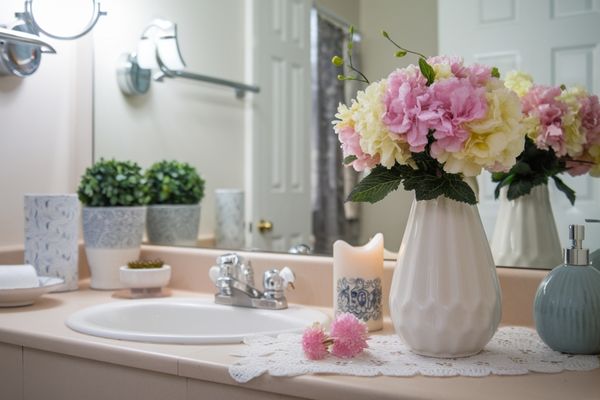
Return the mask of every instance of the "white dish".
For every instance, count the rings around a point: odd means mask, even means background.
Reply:
[[[171,267],[168,265],[164,265],[160,268],[137,268],[133,269],[126,266],[120,267],[120,282],[124,287],[133,289],[156,288],[160,288],[164,287],[169,283],[171,275]]]
[[[23,306],[32,304],[37,298],[51,290],[53,288],[64,283],[62,278],[38,276],[39,286],[28,288],[0,289],[0,307],[10,307]]]

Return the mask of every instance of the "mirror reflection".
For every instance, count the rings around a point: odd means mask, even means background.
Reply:
[[[362,244],[379,231],[385,235],[385,247],[393,253],[399,248],[413,196],[400,189],[375,205],[342,202],[360,176],[343,166],[339,143],[330,123],[340,102],[347,103],[362,86],[353,82],[339,82],[336,77],[340,70],[330,65],[331,56],[344,53],[349,24],[356,28],[361,39],[354,49],[355,62],[372,82],[385,77],[396,68],[417,61],[411,58],[396,59],[393,48],[380,34],[382,28],[410,48],[428,55],[451,54],[463,56],[465,61],[495,65],[501,72],[519,68],[533,74],[539,84],[583,84],[590,92],[597,92],[597,46],[590,38],[599,38],[597,13],[590,16],[579,2],[535,0],[530,2],[467,0],[458,1],[332,0],[245,1],[241,0],[206,1],[164,0],[154,2],[105,0],[102,5],[111,11],[106,22],[94,30],[94,159],[113,158],[136,161],[145,168],[162,159],[182,161],[194,166],[206,182],[206,195],[202,201],[198,245],[204,247],[238,247],[216,242],[223,205],[218,193],[242,193],[237,216],[243,239],[236,242],[240,248],[303,252],[308,248],[315,254],[330,254],[334,240],[343,239],[353,244]],[[141,32],[157,17],[177,23],[178,44],[185,71],[259,87],[261,92],[240,98],[229,87],[181,79],[152,79],[147,92],[138,96],[124,94],[117,83],[118,60],[126,53],[138,52]],[[599,217],[600,186],[589,177],[565,178],[578,193],[578,202],[574,208],[559,194],[551,193],[554,215],[564,246],[568,223],[582,223],[584,217]],[[493,231],[497,207],[489,174],[479,178],[481,215],[489,239]]]

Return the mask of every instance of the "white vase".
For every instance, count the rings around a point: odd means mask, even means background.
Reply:
[[[477,207],[445,198],[441,196],[437,199],[413,202],[399,253],[390,291],[390,312],[396,332],[415,353],[436,357],[462,357],[478,353],[494,335],[501,318],[501,293],[494,263]]]
[[[538,185],[532,189],[530,194],[522,196],[514,200],[507,200],[507,188],[502,188],[500,196],[500,205],[491,244],[492,251],[495,262],[498,266],[530,267],[550,269],[562,263],[562,250],[550,202],[547,185]]]

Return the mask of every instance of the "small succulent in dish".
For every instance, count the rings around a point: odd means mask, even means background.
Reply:
[[[162,268],[164,264],[163,260],[157,259],[155,260],[139,260],[128,262],[127,266],[131,269],[153,269]]]

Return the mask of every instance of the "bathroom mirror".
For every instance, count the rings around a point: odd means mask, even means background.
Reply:
[[[199,246],[213,246],[215,225],[215,188],[245,189],[248,204],[248,182],[261,177],[249,175],[248,159],[266,149],[252,148],[247,126],[256,118],[267,120],[277,119],[277,113],[255,112],[252,99],[236,99],[228,89],[184,81],[152,82],[152,87],[145,96],[127,97],[120,92],[116,77],[116,68],[121,55],[135,50],[142,28],[156,16],[177,22],[181,51],[190,70],[227,79],[249,82],[253,77],[252,67],[244,62],[249,53],[247,23],[253,4],[262,1],[274,10],[274,15],[283,8],[282,1],[204,0],[119,1],[103,0],[102,5],[111,12],[94,31],[94,158],[133,159],[145,167],[160,159],[175,159],[192,163],[207,182],[206,195],[202,202]],[[598,18],[598,3],[542,0],[519,2],[512,0],[462,0],[460,7],[455,0],[424,1],[376,0],[316,0],[325,18],[337,25],[347,22],[357,27],[361,35],[360,56],[363,69],[371,79],[381,79],[397,66],[406,65],[393,57],[394,50],[379,34],[383,28],[407,46],[428,54],[446,53],[463,55],[468,62],[481,62],[495,65],[502,71],[517,68],[533,71],[540,67],[543,71],[534,73],[539,83],[581,83],[597,94],[600,85],[597,64],[600,57],[595,35],[584,32],[585,42],[574,46],[557,43],[548,45],[548,56],[540,57],[538,51],[546,39],[535,39],[538,27],[546,18],[566,20],[591,11]],[[376,205],[364,204],[355,209],[359,224],[351,227],[354,240],[362,244],[379,231],[384,232],[386,248],[394,252],[399,246],[413,196],[400,190]],[[589,214],[600,215],[600,186],[588,178],[566,179],[578,192],[578,207],[571,207],[562,195],[551,193],[556,220],[563,244],[567,242],[564,226],[570,221],[582,219]],[[494,30],[496,36],[487,43],[491,51],[482,52],[467,42],[461,49],[453,40],[451,33],[458,25]],[[491,235],[497,209],[489,176],[483,176],[479,181],[481,193],[480,211],[487,233]],[[297,219],[312,219],[311,214],[301,214],[295,208],[288,211],[289,219],[274,222],[275,230],[282,225],[297,223]],[[286,0],[292,10],[310,2],[306,0]],[[314,151],[308,151],[302,156],[307,164],[315,165]],[[531,35],[532,48],[517,51]],[[314,193],[305,199],[309,209],[317,200]],[[524,52],[534,52],[539,59],[535,65]],[[255,215],[248,222],[256,225],[263,216]],[[301,28],[295,25],[289,29],[292,33]],[[300,95],[290,90],[289,97]],[[457,24],[460,18],[471,20]],[[250,82],[262,87],[264,82]],[[246,248],[257,248],[251,242]]]

